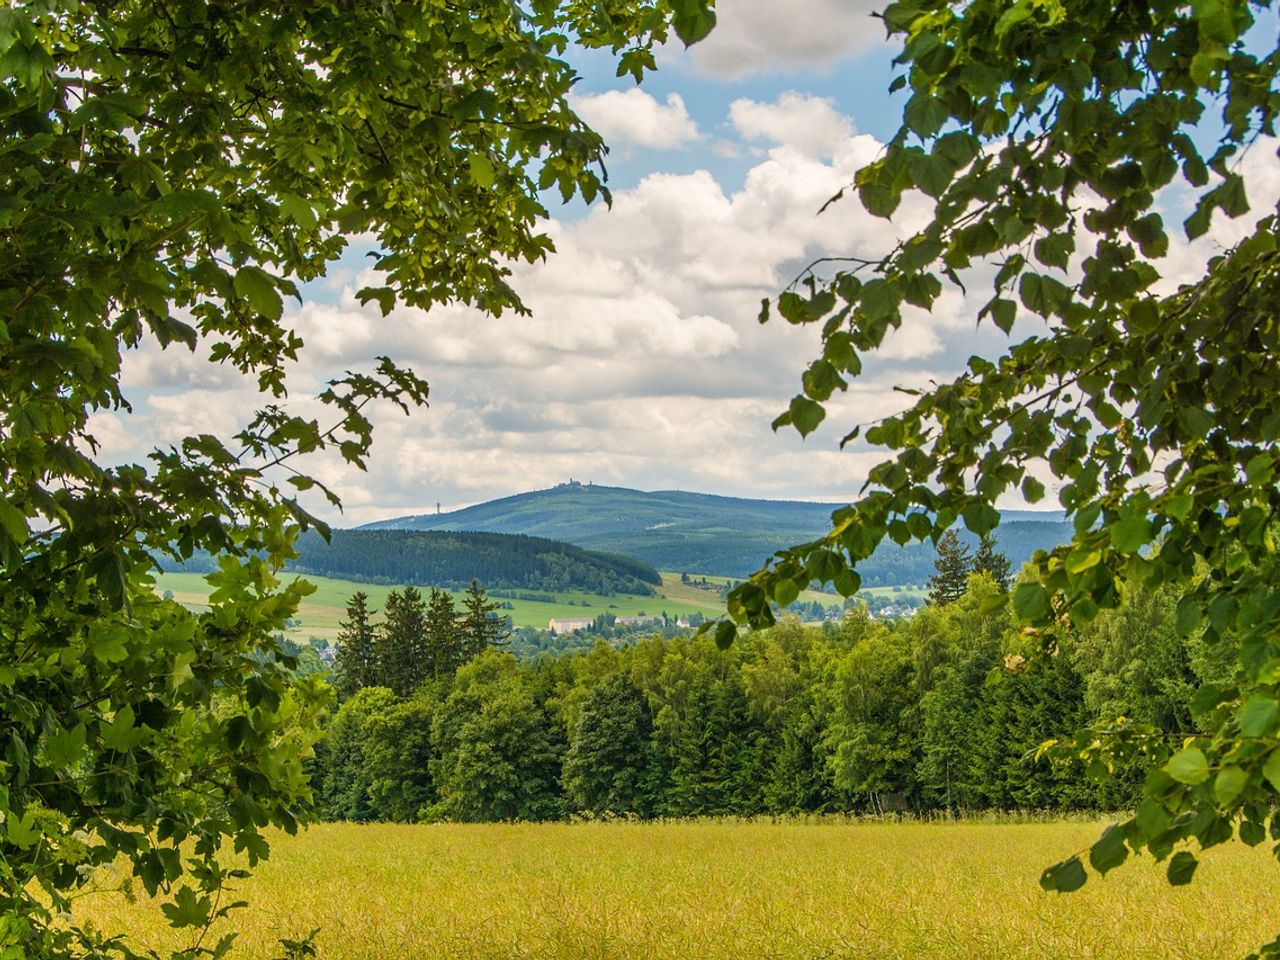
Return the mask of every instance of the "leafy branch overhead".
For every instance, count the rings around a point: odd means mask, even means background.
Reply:
[[[1125,844],[1164,856],[1193,836],[1205,847],[1234,835],[1257,843],[1280,789],[1269,775],[1280,759],[1280,599],[1274,520],[1280,503],[1280,375],[1280,256],[1275,211],[1266,211],[1238,244],[1215,253],[1192,283],[1163,294],[1161,262],[1171,245],[1166,189],[1192,191],[1195,207],[1179,229],[1189,241],[1205,235],[1216,217],[1239,218],[1251,211],[1239,164],[1247,150],[1274,150],[1279,58],[1274,36],[1250,29],[1271,3],[1227,0],[1181,5],[1002,0],[954,4],[901,0],[882,13],[889,34],[903,43],[894,87],[908,94],[901,128],[852,186],[870,214],[889,219],[912,191],[931,199],[933,216],[881,258],[851,259],[832,274],[810,272],[762,313],[821,327],[822,351],[804,374],[802,392],[776,422],[809,434],[824,420],[826,404],[912,309],[929,310],[945,290],[991,285],[976,316],[1015,338],[1002,357],[971,360],[961,376],[919,394],[911,407],[865,431],[865,441],[892,454],[871,472],[862,499],[836,512],[826,537],[780,553],[729,598],[732,620],[757,626],[773,622],[771,607],[814,582],[831,581],[847,596],[858,590],[857,566],[884,541],[934,540],[957,521],[982,536],[999,522],[995,501],[1019,492],[1030,504],[1043,500],[1048,476],[1076,526],[1072,544],[1039,556],[1011,596],[1015,611],[1047,650],[1063,632],[1122,602],[1130,584],[1181,587],[1180,627],[1233,641],[1239,652],[1238,684],[1201,691],[1200,729],[1184,747],[1204,759],[1194,774],[1132,724],[1084,735],[1076,745],[1105,773],[1120,752],[1149,749],[1152,771],[1142,809],[1118,828]],[[1076,863],[1047,874],[1047,884],[1064,890],[1084,881]],[[1102,870],[1120,855],[1112,832],[1094,864]],[[1171,860],[1171,880],[1190,879],[1189,851]],[[726,621],[717,637],[731,643],[736,627]]]
[[[372,442],[372,403],[409,410],[426,404],[427,383],[386,357],[327,386],[317,399],[325,415],[304,417],[287,393],[286,372],[304,346],[285,313],[285,301],[323,273],[356,233],[373,239],[380,282],[358,294],[383,310],[460,301],[493,313],[522,309],[506,264],[544,258],[552,244],[538,226],[545,189],[590,201],[603,195],[603,143],[566,104],[575,73],[563,56],[574,46],[611,50],[621,73],[640,78],[654,66],[653,49],[674,35],[693,43],[715,23],[709,0],[536,0],[526,8],[501,0],[467,4],[264,2],[30,0],[0,5],[0,714],[5,724],[0,782],[0,952],[13,956],[128,955],[128,947],[58,921],[73,891],[121,856],[149,893],[169,892],[168,919],[195,932],[188,956],[225,954],[234,936],[206,945],[207,926],[230,908],[219,894],[237,876],[223,870],[218,850],[228,843],[254,863],[269,852],[263,827],[295,828],[312,803],[303,770],[326,699],[322,684],[292,680],[292,659],[275,639],[310,587],[277,582],[299,529],[319,525],[297,498],[312,489],[338,502],[302,465],[305,454],[328,450],[363,469]],[[146,345],[186,350],[245,375],[266,399],[234,437],[200,432],[153,452],[148,463],[108,467],[97,458],[94,413],[130,409],[120,378],[126,352]],[[152,576],[158,557],[188,558],[200,551],[220,556],[208,610],[197,614],[155,594]]]

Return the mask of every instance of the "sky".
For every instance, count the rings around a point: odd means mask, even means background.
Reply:
[[[803,441],[790,429],[774,433],[769,425],[799,389],[800,373],[817,352],[817,332],[756,319],[762,298],[777,295],[809,261],[828,255],[874,256],[928,218],[926,198],[909,197],[890,223],[872,218],[851,197],[818,213],[897,128],[903,100],[888,94],[894,52],[865,0],[718,0],[718,28],[689,51],[675,44],[661,50],[658,70],[637,87],[601,52],[576,56],[575,110],[606,138],[612,207],[546,199],[556,251],[546,263],[515,267],[515,285],[533,316],[490,318],[463,306],[394,310],[388,318],[356,301],[354,292],[375,278],[355,246],[285,316],[307,344],[289,382],[299,405],[346,369],[368,369],[387,353],[431,382],[430,405],[407,418],[389,409],[377,412],[374,451],[366,473],[333,459],[313,458],[309,469],[342,496],[343,513],[312,502],[319,515],[340,526],[467,505],[573,480],[650,490],[675,489],[739,496],[848,502],[882,454],[856,443],[841,452],[838,440],[852,427],[897,411],[905,400],[894,386],[921,386],[955,376],[972,354],[995,355],[1010,342],[1001,332],[974,321],[985,291],[945,293],[932,312],[911,311],[846,393],[833,398],[824,427]],[[193,354],[146,344],[127,356],[122,381],[135,411],[97,413],[91,426],[107,461],[137,461],[150,449],[194,432],[235,433],[260,402],[250,382]],[[1194,244],[1176,243],[1161,267],[1169,290],[1251,226],[1254,217],[1225,222],[1219,215],[1209,236]],[[1266,212],[1280,194],[1274,142],[1263,142],[1242,161],[1255,210]],[[1172,187],[1161,203],[1180,223],[1190,196]],[[1026,317],[1013,328],[1014,339],[1036,332]]]

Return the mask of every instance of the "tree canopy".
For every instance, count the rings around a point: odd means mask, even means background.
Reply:
[[[883,542],[935,541],[957,521],[982,536],[998,523],[995,501],[1018,490],[1030,504],[1043,500],[1050,481],[1076,526],[1073,543],[1038,555],[1012,595],[1013,609],[1043,649],[1143,586],[1179,590],[1178,630],[1202,629],[1209,644],[1228,637],[1239,654],[1233,681],[1200,686],[1186,740],[1159,736],[1141,722],[1122,719],[1082,735],[1074,747],[1100,776],[1139,755],[1148,771],[1142,804],[1094,845],[1088,859],[1103,872],[1142,848],[1169,860],[1169,880],[1186,883],[1195,867],[1192,839],[1204,848],[1237,835],[1249,844],[1263,841],[1280,786],[1280,569],[1273,521],[1280,503],[1280,363],[1280,258],[1275,211],[1266,211],[1234,246],[1206,253],[1202,273],[1173,290],[1162,261],[1171,246],[1171,189],[1193,197],[1182,231],[1189,241],[1205,235],[1216,217],[1241,218],[1251,211],[1240,163],[1245,150],[1274,150],[1280,52],[1265,30],[1250,32],[1268,0],[1154,3],[898,0],[881,14],[891,38],[902,43],[892,88],[907,95],[902,123],[877,160],[859,171],[849,189],[872,215],[890,219],[909,192],[930,198],[933,214],[881,256],[854,250],[842,262],[817,264],[761,314],[821,327],[822,351],[803,374],[803,390],[775,423],[810,434],[825,417],[825,405],[911,310],[929,309],[945,291],[988,288],[976,318],[1014,336],[1003,356],[972,359],[956,378],[919,392],[905,411],[845,436],[887,449],[858,502],[836,512],[827,536],[781,553],[732,595],[717,637],[731,643],[737,623],[771,623],[771,600],[786,604],[811,582],[833,581],[848,596],[858,589],[857,567]],[[1086,882],[1080,857],[1046,871],[1045,886],[1066,891]]]
[[[296,496],[312,488],[338,501],[299,466],[301,456],[327,449],[362,467],[371,441],[368,404],[424,405],[427,383],[386,359],[327,385],[318,398],[332,419],[313,419],[289,404],[285,369],[303,347],[283,303],[343,252],[352,234],[374,236],[380,282],[359,294],[388,312],[397,302],[422,307],[457,299],[492,312],[523,309],[507,280],[509,260],[540,260],[552,247],[538,226],[543,189],[591,200],[602,195],[602,141],[574,115],[565,98],[576,75],[564,56],[571,44],[614,51],[621,72],[639,77],[654,66],[653,48],[673,34],[693,43],[715,22],[706,0],[538,0],[527,7],[491,0],[466,5],[192,0],[96,2],[32,0],[0,6],[0,657],[0,714],[5,724],[0,771],[0,952],[41,956],[130,951],[122,942],[94,945],[94,934],[55,922],[72,890],[122,855],[149,892],[173,893],[165,912],[176,926],[194,928],[190,955],[226,952],[231,940],[206,944],[202,931],[225,910],[216,894],[230,877],[217,853],[226,842],[255,862],[269,851],[262,827],[294,829],[311,802],[302,768],[325,697],[318,682],[290,683],[290,659],[274,639],[309,588],[277,581],[298,529],[317,525]],[[255,380],[265,400],[234,437],[198,434],[151,454],[149,463],[110,467],[98,458],[91,418],[96,411],[130,408],[121,377],[123,354],[145,342],[193,352]],[[207,612],[194,613],[153,591],[156,557],[189,558],[200,550],[220,557]]]

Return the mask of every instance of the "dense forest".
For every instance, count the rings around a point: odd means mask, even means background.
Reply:
[[[725,651],[705,637],[653,637],[626,647],[606,645],[522,662],[505,652],[485,651],[449,676],[434,676],[406,697],[380,686],[359,689],[336,709],[312,770],[320,808],[328,818],[362,820],[462,820],[551,819],[577,815],[681,816],[848,812],[1114,809],[1131,802],[1141,785],[1139,766],[1093,781],[1080,766],[1034,758],[1040,743],[1122,715],[1172,733],[1194,729],[1192,690],[1229,672],[1229,657],[1175,631],[1175,601],[1167,592],[1135,592],[1123,610],[1104,614],[1048,656],[1032,657],[1004,607],[988,613],[1000,588],[988,575],[974,574],[964,595],[899,622],[876,621],[859,608],[834,625],[806,626],[794,620],[749,635]]]
[[[464,589],[474,578],[488,587],[542,591],[580,590],[602,594],[652,595],[651,586],[661,584],[660,574],[648,565],[618,554],[588,550],[569,544],[537,537],[491,533],[397,530],[333,530],[328,543],[317,533],[307,533],[297,543],[298,556],[287,568],[300,573],[341,578],[362,582],[435,586],[448,589]],[[182,567],[195,573],[213,570],[212,561],[201,555]]]

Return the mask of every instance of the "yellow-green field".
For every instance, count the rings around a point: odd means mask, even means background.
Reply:
[[[275,940],[322,928],[317,940],[322,959],[449,958],[456,960],[817,960],[822,957],[867,960],[1046,958],[1236,960],[1280,931],[1280,871],[1266,852],[1234,844],[1208,851],[1191,886],[1171,889],[1149,857],[1130,863],[1071,896],[1045,894],[1036,883],[1043,865],[1087,846],[1100,830],[1095,824],[784,824],[695,822],[665,824],[318,826],[297,838],[276,838],[272,859],[237,891],[252,903],[227,928],[240,931],[237,956],[262,959],[278,955]],[[151,904],[128,905],[119,894],[101,893],[80,900],[77,913],[106,928],[174,947],[158,912]]]
[[[682,616],[700,612],[705,616],[720,616],[724,611],[724,603],[715,592],[681,584],[679,574],[662,573],[663,583],[656,596],[643,597],[618,594],[608,596],[577,591],[556,591],[556,603],[497,597],[491,599],[511,602],[514,609],[500,611],[511,616],[516,626],[534,626],[545,630],[552,617],[594,617],[608,612],[618,616],[657,615],[665,610],[670,616]],[[301,625],[290,631],[290,635],[303,640],[312,636],[333,640],[337,635],[347,601],[354,592],[363,591],[369,595],[371,607],[380,610],[384,605],[387,594],[396,587],[308,575],[306,579],[318,589],[302,603],[298,615]],[[210,590],[200,573],[165,573],[157,577],[158,590],[171,590],[178,601],[196,607],[206,602]],[[835,595],[806,591],[802,598],[830,604],[844,601]],[[542,592],[513,589],[513,593]],[[462,594],[454,590],[454,597],[460,602]]]

